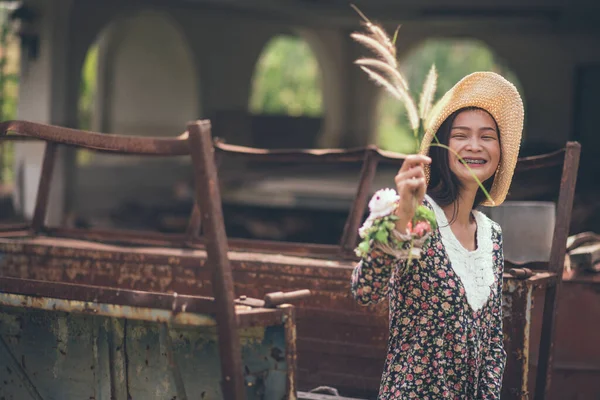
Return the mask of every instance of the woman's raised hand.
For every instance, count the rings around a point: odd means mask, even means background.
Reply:
[[[408,155],[404,161],[398,173],[395,177],[396,190],[400,198],[398,207],[394,213],[400,218],[396,223],[396,228],[401,232],[405,231],[408,223],[414,216],[417,207],[421,205],[426,192],[426,183],[424,169],[424,165],[431,163],[431,159],[423,155]]]

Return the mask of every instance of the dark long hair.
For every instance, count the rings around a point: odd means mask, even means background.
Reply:
[[[458,203],[456,203],[459,193],[462,187],[461,183],[457,177],[451,170],[449,166],[449,151],[444,148],[436,146],[431,146],[429,150],[429,157],[432,159],[430,171],[430,177],[427,192],[430,197],[439,205],[443,207],[454,203],[453,217],[448,223],[452,223],[456,217],[458,212]],[[476,107],[467,107],[458,110],[451,114],[440,126],[436,134],[440,143],[448,146],[449,142],[451,129],[455,119],[463,111],[479,110],[487,112],[486,110]],[[476,195],[473,208],[480,206],[486,199],[484,192],[479,188]],[[493,184],[495,177],[495,173],[491,178],[483,182],[483,185],[489,193]],[[495,121],[499,141],[501,136]]]

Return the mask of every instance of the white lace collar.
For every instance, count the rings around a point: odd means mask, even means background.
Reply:
[[[466,298],[473,311],[478,311],[483,307],[489,298],[495,280],[494,273],[492,233],[491,223],[485,215],[476,210],[472,211],[477,224],[477,249],[473,251],[466,250],[455,236],[451,229],[444,212],[440,206],[428,196],[426,196],[435,213],[442,242],[449,259],[452,268],[461,281],[465,291]]]

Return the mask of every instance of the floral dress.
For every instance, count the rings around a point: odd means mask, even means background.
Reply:
[[[390,330],[387,356],[380,386],[379,399],[463,399],[468,400],[499,399],[506,356],[503,346],[501,298],[503,263],[501,227],[478,211],[473,212],[477,225],[477,250],[467,251],[455,237],[441,208],[427,195],[423,203],[435,212],[438,228],[433,231],[429,243],[424,247],[420,258],[407,262],[374,250],[359,262],[352,274],[352,294],[361,305],[375,304],[389,296]]]

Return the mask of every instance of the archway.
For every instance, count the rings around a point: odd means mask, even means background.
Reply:
[[[181,134],[187,122],[201,116],[200,97],[198,90],[198,70],[186,39],[176,20],[168,14],[155,11],[144,11],[114,21],[103,30],[89,49],[82,67],[78,104],[78,127],[102,132],[144,136],[175,136]],[[80,151],[77,155],[78,168],[74,169],[72,182],[76,182],[70,189],[70,203],[67,208],[77,221],[88,224],[103,224],[127,228],[133,226],[150,230],[179,229],[179,225],[173,228],[167,225],[156,211],[162,203],[176,204],[179,200],[190,201],[190,191],[185,191],[182,199],[177,189],[183,185],[187,190],[190,177],[189,164],[173,158],[150,159],[142,157],[125,157]]]
[[[308,43],[300,37],[291,35],[279,35],[272,38],[265,46],[257,62],[253,76],[249,104],[249,111],[253,119],[253,145],[271,147],[313,147],[322,128],[325,114],[321,67],[316,56]],[[276,132],[286,132],[285,138]]]
[[[78,124],[80,128],[105,132],[152,136],[171,136],[180,134],[186,122],[201,115],[199,100],[197,69],[185,38],[176,24],[165,14],[147,11],[129,17],[116,20],[103,30],[88,51],[82,68],[78,104]]]

